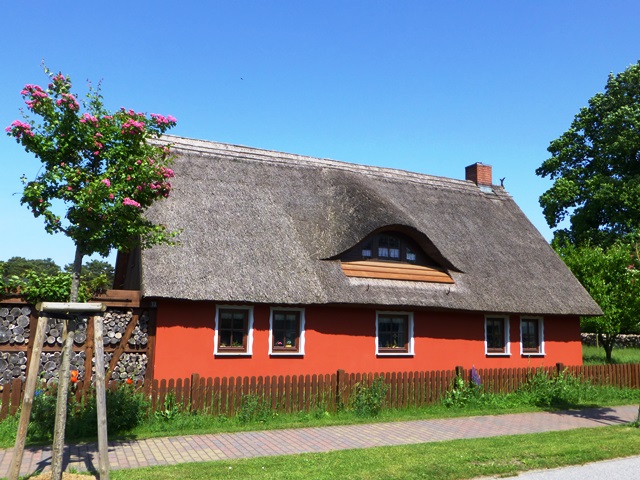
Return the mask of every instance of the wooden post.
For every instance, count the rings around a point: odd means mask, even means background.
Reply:
[[[103,317],[97,314],[94,318],[95,377],[96,399],[98,430],[98,455],[100,480],[109,480],[108,442],[107,429],[106,395],[105,378],[104,348],[103,341]]]
[[[57,406],[54,427],[54,434],[52,448],[52,467],[51,480],[61,480],[62,476],[63,458],[68,396],[70,379],[70,358],[72,351],[77,323],[77,318],[74,316],[65,321],[65,326],[63,336],[63,344],[61,356],[61,362],[58,374],[58,387],[56,404]]]
[[[197,373],[192,373],[191,379],[190,398],[190,412],[193,413],[197,412],[200,398],[200,375]]]
[[[39,315],[37,324],[35,337],[32,344],[32,348],[21,411],[18,429],[8,478],[11,480],[18,480],[21,466],[29,421],[33,402],[40,363],[40,358],[44,340],[47,317],[44,315]]]
[[[345,382],[344,378],[346,374],[342,368],[337,371],[336,379],[335,402],[337,408],[341,408],[347,405],[343,405],[342,402],[344,401],[342,389],[344,388],[344,384]]]

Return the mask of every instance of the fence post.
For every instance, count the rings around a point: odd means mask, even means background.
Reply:
[[[197,373],[192,373],[191,377],[190,400],[191,412],[196,412],[199,404],[199,393],[200,375]]]
[[[565,369],[565,365],[562,363],[556,363],[556,375],[558,376],[562,374],[562,371],[563,373]]]
[[[455,369],[455,374],[456,378],[459,378],[463,380],[463,381],[465,380],[464,376],[465,372],[464,368],[461,366],[456,366]]]
[[[343,399],[342,396],[342,389],[345,382],[345,372],[342,368],[337,371],[336,381],[335,402],[337,408],[339,408]]]

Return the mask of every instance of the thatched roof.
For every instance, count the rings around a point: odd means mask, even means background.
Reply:
[[[141,291],[147,297],[246,303],[292,304],[345,304],[418,307],[504,313],[598,315],[601,311],[502,187],[493,187],[487,192],[472,182],[425,175],[392,169],[365,166],[218,143],[167,136],[176,154],[173,194],[148,212],[149,217],[174,229],[182,229],[179,247],[158,246],[142,252]],[[456,283],[452,285],[396,280],[345,277],[338,260],[329,260],[353,246],[374,230],[390,226],[409,233],[431,257],[446,268]]]

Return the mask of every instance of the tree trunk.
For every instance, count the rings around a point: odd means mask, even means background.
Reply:
[[[606,357],[606,363],[611,365],[612,361],[612,351],[614,347],[616,336],[612,335],[598,334],[599,339],[601,344],[605,351]]]
[[[59,480],[62,478],[65,430],[67,413],[67,406],[70,378],[70,361],[77,323],[76,317],[72,317],[65,322],[64,342],[62,350],[61,361],[59,372],[53,444],[52,449],[52,469],[51,480]],[[70,302],[77,302],[82,264],[84,254],[77,245],[73,267]]]

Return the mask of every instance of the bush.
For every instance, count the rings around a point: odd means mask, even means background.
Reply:
[[[273,417],[275,413],[272,411],[263,398],[255,394],[247,394],[242,396],[241,405],[240,409],[237,413],[238,421],[242,424],[246,424],[252,422],[266,423],[269,419]]]
[[[386,384],[382,376],[378,376],[368,385],[364,383],[360,383],[355,385],[354,393],[352,403],[352,408],[355,414],[360,417],[375,417],[381,412],[386,402],[386,395],[389,387]]]
[[[123,385],[114,390],[106,390],[107,422],[107,428],[110,435],[126,432],[141,424],[147,417],[149,403],[142,393],[138,391],[131,385]],[[67,415],[65,434],[66,438],[82,438],[95,437],[97,433],[97,414],[95,392],[91,391],[82,401],[78,402],[71,391],[68,398]],[[33,403],[29,428],[29,439],[33,441],[51,440],[53,434],[57,396],[57,383],[36,391]]]
[[[467,382],[459,375],[455,378],[451,389],[447,391],[442,401],[443,405],[447,407],[454,407],[458,408],[469,407],[477,407],[482,405],[489,397],[482,390],[480,378],[474,367],[472,371],[471,379]]]
[[[566,370],[557,374],[549,374],[543,370],[538,370],[533,374],[523,386],[519,389],[517,393],[523,396],[529,404],[543,408],[569,408],[579,405],[581,401],[596,397],[595,387],[589,382],[583,379],[576,377]]]

